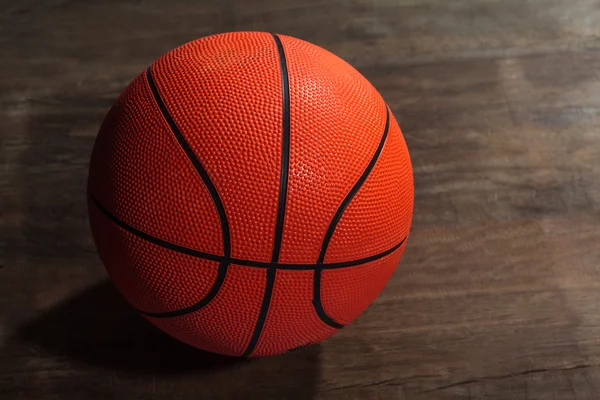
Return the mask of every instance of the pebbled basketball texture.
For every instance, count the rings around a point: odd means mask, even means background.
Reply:
[[[241,32],[216,35],[190,42],[165,54],[132,81],[110,110],[99,132],[92,155],[88,186],[88,205],[93,236],[107,272],[129,302],[149,321],[175,338],[205,350],[228,355],[259,356],[272,355],[320,341],[352,321],[372,303],[391,276],[403,252],[410,227],[413,208],[413,179],[409,155],[400,128],[380,95],[363,76],[343,60],[315,45],[288,36],[257,32]]]

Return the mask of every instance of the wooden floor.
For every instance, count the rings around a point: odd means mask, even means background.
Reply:
[[[0,1],[0,398],[5,399],[538,399],[600,399],[600,0],[306,0],[296,4],[286,1],[38,0]],[[106,111],[132,78],[160,54],[184,42],[213,33],[233,30],[265,30],[297,36],[325,47],[352,63],[378,88],[400,121],[413,159],[416,190],[414,223],[408,247],[397,271],[376,303],[347,328],[320,344],[282,356],[253,360],[228,359],[203,353],[172,340],[135,314],[108,280],[92,245],[84,199],[88,162],[93,141]]]

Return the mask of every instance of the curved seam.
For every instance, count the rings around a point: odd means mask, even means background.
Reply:
[[[278,263],[283,233],[286,206],[289,168],[290,138],[290,104],[289,81],[286,58],[282,42],[276,34],[271,34],[274,40],[276,45],[279,58],[282,92],[282,125],[281,148],[281,160],[278,205],[276,225],[273,249],[271,262],[275,264]],[[266,320],[275,283],[277,267],[270,267],[267,271],[267,279],[264,293],[258,317],[249,342],[242,356],[248,356],[254,351],[262,332]]]
[[[382,137],[374,155],[358,180],[344,199],[340,205],[333,218],[324,237],[317,263],[318,267],[315,269],[313,279],[313,304],[315,311],[320,319],[325,323],[333,328],[340,329],[344,326],[331,318],[325,311],[323,307],[321,295],[321,284],[324,261],[329,244],[337,226],[344,212],[358,192],[374,168],[383,150],[384,145],[388,136],[390,121],[390,113],[386,104],[386,121],[384,131]]]
[[[334,320],[327,314],[323,308],[321,296],[321,288],[322,270],[316,268],[313,278],[313,298],[312,302],[316,313],[320,320],[331,327],[336,329],[340,329],[344,327],[344,325],[339,323]]]
[[[168,312],[155,313],[145,312],[139,309],[138,311],[145,315],[159,318],[172,317],[184,315],[198,310],[210,303],[216,296],[219,292],[224,282],[230,262],[231,252],[231,246],[229,225],[223,203],[213,182],[200,161],[169,112],[161,96],[153,77],[151,65],[146,70],[146,79],[156,104],[174,136],[206,187],[210,195],[218,215],[221,227],[224,256],[220,259],[220,263],[217,276],[208,293],[198,302],[191,306],[181,309]],[[146,239],[153,238],[152,242],[158,244],[159,239],[145,233]],[[94,199],[97,206],[100,204]]]
[[[220,290],[225,280],[228,268],[228,263],[222,261],[219,266],[217,276],[210,289],[206,295],[198,302],[188,307],[182,309],[166,312],[148,312],[141,310],[135,309],[140,313],[146,316],[156,318],[168,318],[182,316],[196,311],[202,308],[211,302],[216,296]]]
[[[146,77],[153,96],[164,118],[181,147],[199,175],[207,188],[212,199],[220,220],[222,231],[223,247],[224,257],[229,258],[231,253],[230,234],[229,226],[225,210],[221,199],[216,188],[205,169],[178,127],[169,112],[160,94],[153,77],[151,67],[146,68]]]
[[[407,238],[402,239],[399,243],[389,249],[371,256],[359,259],[343,262],[339,262],[319,264],[305,264],[275,263],[233,258],[226,259],[222,256],[217,255],[189,248],[165,241],[138,229],[130,225],[116,217],[106,210],[98,201],[90,191],[89,198],[99,211],[115,224],[132,234],[144,240],[161,247],[193,257],[204,259],[221,263],[227,261],[232,264],[257,268],[289,270],[314,270],[320,268],[324,270],[335,269],[340,269],[362,265],[382,258],[392,253],[403,245]]]

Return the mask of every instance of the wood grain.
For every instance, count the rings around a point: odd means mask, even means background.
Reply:
[[[595,399],[600,397],[600,138],[600,2],[596,0],[423,0],[378,0],[278,2],[272,0],[186,1],[130,0],[126,1],[0,0],[0,329],[0,399],[242,399]],[[144,67],[167,50],[198,37],[229,30],[268,30],[296,36],[326,47],[355,65],[380,91],[401,123],[414,163],[416,191],[414,223],[407,250],[394,277],[372,307],[347,328],[321,344],[286,355],[258,360],[233,360],[200,352],[178,343],[153,328],[127,306],[106,277],[91,241],[84,198],[89,156],[99,124],[115,98]]]

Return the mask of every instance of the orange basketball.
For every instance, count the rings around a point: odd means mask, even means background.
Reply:
[[[162,56],[136,78],[117,100],[100,129],[91,158],[88,191],[90,222],[99,254],[112,279],[126,298],[149,321],[177,339],[205,350],[228,355],[265,356],[284,352],[325,339],[357,317],[376,298],[392,274],[404,250],[413,212],[413,179],[408,151],[398,124],[378,92],[361,74],[341,59],[319,47],[291,37],[257,32],[241,32],[210,36],[186,44]]]

